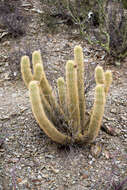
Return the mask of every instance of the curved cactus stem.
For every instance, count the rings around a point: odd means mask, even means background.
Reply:
[[[67,93],[67,104],[69,116],[70,123],[71,121],[72,131],[73,135],[78,135],[81,131],[80,122],[80,118],[79,101],[78,95],[77,78],[77,69],[74,64],[74,61],[68,61],[66,65],[66,77]]]
[[[42,78],[40,82],[40,86],[46,98],[49,102],[50,103],[51,103],[50,100],[51,97],[49,96],[52,96],[52,88],[49,83],[43,70],[42,77]]]
[[[96,84],[104,84],[105,80],[103,68],[101,66],[97,66],[95,70],[95,78]]]
[[[43,104],[42,106],[41,100],[39,88],[38,83],[37,81],[31,81],[30,86],[29,84],[30,99],[32,107],[32,110],[35,117],[40,126],[49,137],[54,141],[61,144],[65,144],[70,142],[70,138],[67,136],[58,131],[50,121],[47,117],[44,111]]]
[[[41,56],[40,50],[36,51],[35,50],[32,54],[32,58],[33,70],[34,73],[35,69],[35,65],[37,64],[41,64],[43,69],[43,62]]]
[[[112,82],[112,74],[110,70],[107,70],[105,73],[105,91],[106,97],[109,91],[110,86]]]
[[[78,87],[79,103],[80,114],[81,124],[82,131],[86,130],[85,129],[85,113],[86,107],[85,102],[85,98],[84,91],[85,93],[84,84],[84,63],[83,52],[81,46],[75,46],[74,51],[74,60],[75,64],[77,67],[77,75]]]
[[[51,106],[53,110],[54,108],[57,112],[58,110],[58,106],[55,96],[54,97],[52,88],[49,83],[44,72],[42,74],[42,78],[40,82],[40,86],[45,97]]]
[[[53,111],[54,109],[57,115],[57,113],[60,113],[61,115],[65,115],[64,114],[62,110],[58,104],[57,105],[57,101],[53,93],[52,87],[50,85],[47,79],[44,70],[42,73],[42,78],[40,82],[40,87],[45,97],[50,105]]]
[[[97,136],[99,132],[101,124],[101,123],[103,116],[104,112],[105,100],[106,102],[105,97],[104,86],[102,85],[97,85],[95,91],[95,98],[93,107],[92,112],[90,119],[90,122],[88,130],[88,134],[89,142],[93,141]]]
[[[49,103],[45,97],[40,87],[40,93],[41,101],[43,105],[44,109],[50,120],[55,121],[56,119],[55,113],[54,112]]]
[[[59,101],[60,105],[64,112],[65,111],[66,113],[66,97],[65,99],[66,95],[65,83],[63,77],[59,77],[61,78],[58,78],[57,83],[58,93],[59,97]]]
[[[21,69],[22,77],[27,88],[28,88],[30,81],[34,80],[33,79],[33,77],[30,66],[30,61],[28,56],[23,56],[21,59]]]

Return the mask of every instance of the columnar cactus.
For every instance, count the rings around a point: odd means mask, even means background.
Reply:
[[[84,89],[84,69],[83,54],[82,49],[79,45],[74,48],[74,60],[67,61],[66,68],[66,83],[62,77],[58,78],[57,82],[58,92],[58,101],[55,96],[51,87],[46,77],[43,67],[43,60],[42,62],[40,51],[34,51],[32,55],[33,73],[31,70],[29,57],[25,56],[21,57],[21,70],[22,76],[26,86],[29,90],[29,95],[33,113],[38,123],[45,133],[54,141],[61,144],[66,144],[74,142],[81,143],[90,143],[94,141],[97,136],[99,132],[103,116],[106,99],[107,94],[112,81],[112,75],[111,71],[104,72],[102,67],[97,66],[95,70],[95,79],[96,83],[94,103],[93,107],[90,113],[89,120],[86,116],[86,107]]]

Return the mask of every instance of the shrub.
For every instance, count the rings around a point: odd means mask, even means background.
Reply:
[[[46,6],[52,8],[48,10],[47,15],[43,14],[44,21],[50,28],[54,27],[55,28],[60,24],[64,23],[72,26],[73,25],[77,26],[82,37],[92,44],[99,45],[107,52],[107,57],[111,57],[114,59],[123,59],[127,54],[127,14],[125,8],[124,10],[125,5],[125,1],[119,0],[98,0],[94,1],[82,0],[80,1],[76,0],[70,1],[72,0],[62,0],[60,1],[56,0],[52,2],[53,1],[46,1],[42,2],[48,5]]]

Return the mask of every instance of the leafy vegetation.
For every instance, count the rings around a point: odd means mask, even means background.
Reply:
[[[24,35],[26,31],[26,24],[28,20],[27,16],[23,13],[23,10],[21,10],[21,1],[19,0],[3,0],[3,1],[1,0],[0,5],[0,24],[4,30],[5,29],[8,33],[8,34],[12,36],[13,37],[18,37]]]
[[[54,0],[53,3],[49,0],[44,0],[46,1],[41,1],[43,5],[47,7],[48,9],[47,13],[43,13],[41,16],[43,21],[49,29],[50,31],[54,30],[59,27],[57,26],[62,24],[66,24],[70,26],[74,26],[79,30],[80,36],[87,40],[90,44],[100,45],[107,53],[107,57],[111,57],[114,59],[120,60],[124,58],[127,54],[127,17],[125,1],[117,0],[116,1],[112,0],[98,0],[94,1],[82,0],[80,1],[76,0],[70,1],[72,0]]]

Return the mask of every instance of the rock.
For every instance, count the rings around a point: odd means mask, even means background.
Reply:
[[[116,61],[115,64],[116,66],[120,66],[122,64],[120,62]]]
[[[112,108],[110,112],[112,113],[116,113],[117,112],[116,108],[113,108],[113,110]]]

